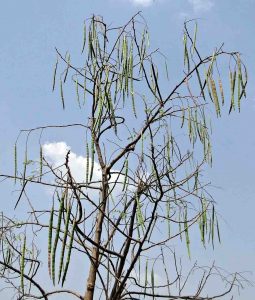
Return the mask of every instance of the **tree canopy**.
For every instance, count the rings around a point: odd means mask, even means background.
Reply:
[[[117,27],[108,26],[100,16],[92,16],[84,25],[84,36],[81,54],[83,65],[78,67],[72,61],[70,53],[63,54],[56,48],[57,60],[54,68],[53,91],[58,88],[62,109],[66,108],[65,88],[69,81],[74,85],[76,103],[84,115],[84,123],[66,124],[49,124],[21,131],[15,144],[14,155],[14,174],[1,174],[2,178],[12,180],[20,191],[15,207],[23,205],[26,212],[18,219],[1,214],[0,278],[11,288],[18,299],[48,299],[52,296],[77,298],[85,300],[100,299],[114,300],[125,299],[208,299],[223,298],[236,287],[242,286],[243,277],[237,273],[231,274],[225,273],[215,265],[200,268],[197,263],[185,274],[174,247],[179,241],[187,248],[187,256],[190,257],[191,230],[197,233],[204,246],[220,241],[220,231],[215,203],[208,190],[209,184],[203,177],[205,165],[212,164],[210,110],[214,110],[217,117],[240,110],[242,98],[246,97],[247,71],[239,53],[225,51],[222,45],[205,56],[201,54],[197,44],[197,21],[188,21],[184,23],[183,41],[183,77],[178,79],[169,70],[166,57],[151,47],[148,27],[141,14],[137,13],[124,25]],[[74,161],[74,153],[62,142],[54,145],[62,150],[60,159],[52,160],[55,149],[51,144],[42,141],[42,133],[56,127],[61,130],[70,127],[84,150],[84,156],[79,157],[78,173]],[[81,274],[79,291],[73,290],[69,280],[74,256],[80,258],[84,265],[75,266]],[[27,193],[31,188],[40,190],[39,187],[50,187],[50,194],[40,195],[45,200],[37,207]],[[207,282],[218,279],[224,285],[212,295],[208,295]],[[38,137],[38,154],[29,152],[29,141],[35,133]],[[25,137],[24,160],[20,160],[19,142]],[[42,263],[44,251],[48,251],[48,263]],[[43,278],[50,277],[51,285],[44,286]],[[48,245],[42,242],[46,234]]]

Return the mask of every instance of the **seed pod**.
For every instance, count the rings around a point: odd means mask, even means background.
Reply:
[[[184,228],[185,232],[186,244],[187,249],[189,258],[191,258],[190,249],[190,241],[188,228],[187,215],[187,207],[185,208],[184,217]]]
[[[79,107],[80,109],[81,107],[80,103],[79,88],[77,75],[75,80],[76,90],[76,96]]]
[[[186,66],[187,64],[188,68],[188,72],[190,71],[190,67],[189,56],[187,46],[187,36],[185,32],[183,37],[184,51],[184,66]]]
[[[218,222],[218,218],[216,216],[216,224],[217,230],[218,240],[220,244],[221,242],[220,231]]]
[[[55,64],[53,76],[53,81],[52,90],[53,92],[55,88],[56,76],[58,64],[58,57],[57,55],[57,59]]]
[[[26,235],[24,238],[22,250],[21,256],[20,269],[20,273],[21,287],[22,293],[24,296],[24,274],[25,264],[25,260],[26,244]]]
[[[169,239],[171,235],[170,220],[170,207],[171,209],[170,203],[170,199],[168,199],[168,201],[166,203],[166,212],[167,222],[168,234]]]
[[[222,104],[223,106],[225,101],[224,98],[224,94],[222,82],[220,78],[218,79],[219,83],[219,87],[221,96]]]
[[[196,67],[196,74],[198,79],[200,90],[200,92],[204,100],[206,101],[203,87],[200,75],[198,70]]]
[[[60,202],[59,210],[58,214],[58,218],[55,237],[53,248],[52,251],[52,262],[51,260],[52,268],[52,277],[53,283],[55,286],[55,264],[56,252],[58,244],[60,231],[61,227],[62,214],[64,206],[64,202],[67,192],[67,190],[65,190],[62,195]]]
[[[80,53],[83,53],[85,48],[86,42],[86,22],[84,22],[83,38],[83,40],[82,52]]]
[[[52,234],[53,226],[54,210],[54,203],[53,203],[50,215],[49,225],[48,240],[48,269],[50,277],[51,277],[51,258],[52,242]]]
[[[62,282],[62,286],[63,286],[65,281],[68,269],[70,262],[71,255],[73,242],[74,237],[74,233],[76,225],[76,221],[74,218],[73,223],[72,229],[71,233],[70,240],[68,247],[68,251],[67,258],[64,271],[63,273]]]
[[[212,210],[211,226],[211,232],[210,230],[211,235],[211,239],[213,248],[214,248],[214,233],[215,217],[215,213],[214,204]]]
[[[197,22],[195,22],[195,27],[193,41],[192,49],[192,53],[193,55],[196,47],[196,43],[197,31]]]
[[[152,267],[151,274],[151,281],[152,291],[153,297],[154,299],[155,289],[154,274],[154,271]]]
[[[128,168],[128,159],[126,159],[124,164],[125,170],[125,175],[123,183],[124,181],[123,186],[122,192],[123,191],[124,191],[126,187],[127,183]]]
[[[143,230],[145,227],[144,222],[144,218],[142,213],[140,200],[138,195],[136,195],[137,213],[136,211],[137,218],[138,224],[138,225],[142,227]]]
[[[58,279],[58,283],[60,282],[62,270],[63,268],[63,264],[65,252],[67,238],[68,232],[69,223],[70,219],[71,211],[71,206],[69,203],[67,210],[65,224],[64,234],[62,242],[62,246],[60,258],[59,270]]]
[[[88,184],[89,176],[89,147],[87,141],[86,143],[86,184]]]
[[[60,81],[60,94],[62,103],[63,111],[65,108],[64,95],[63,90],[63,86],[61,78]]]
[[[229,113],[233,110],[231,109],[235,110],[235,94],[234,96],[235,92],[235,86],[236,76],[236,72],[235,70],[233,74],[230,70],[229,75],[230,80],[231,92],[231,103],[229,111]]]
[[[217,116],[220,116],[221,115],[219,102],[217,92],[215,83],[212,77],[210,76],[209,75],[209,79],[211,87],[211,88],[213,99],[213,101],[214,103]]]
[[[90,181],[92,181],[94,166],[94,159],[95,149],[94,138],[92,134],[91,143],[91,162],[90,177]]]
[[[64,78],[64,82],[63,80],[64,84],[66,81],[70,66],[70,54],[68,54],[67,57],[67,66]]]

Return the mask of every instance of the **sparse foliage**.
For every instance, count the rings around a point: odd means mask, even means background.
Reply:
[[[112,300],[127,299],[207,299],[222,298],[236,287],[242,286],[243,277],[239,274],[227,274],[214,265],[210,267],[199,267],[196,263],[186,275],[182,273],[182,267],[172,245],[180,240],[186,245],[188,257],[192,257],[190,246],[192,242],[191,231],[200,235],[201,243],[205,246],[210,242],[214,247],[215,239],[221,240],[215,204],[208,191],[208,183],[202,179],[203,165],[212,163],[209,108],[213,107],[217,117],[223,116],[226,106],[229,113],[240,108],[241,99],[246,96],[247,72],[238,52],[225,52],[222,47],[216,48],[209,56],[202,56],[197,46],[198,30],[197,22],[185,22],[183,35],[184,61],[183,77],[179,80],[172,74],[165,57],[158,51],[150,48],[149,29],[139,12],[122,27],[108,27],[101,17],[93,16],[84,26],[82,53],[83,67],[75,67],[69,53],[64,55],[56,49],[57,59],[54,69],[53,90],[59,86],[61,108],[66,109],[72,105],[65,97],[65,86],[69,79],[73,82],[77,104],[84,113],[85,124],[51,125],[21,131],[21,135],[15,144],[14,163],[14,175],[0,175],[4,178],[13,179],[21,189],[16,205],[20,205],[30,186],[50,186],[53,190],[51,200],[45,197],[45,209],[36,210],[31,203],[28,218],[21,221],[2,215],[0,277],[15,290],[17,299],[48,299],[53,295],[65,293],[83,300],[102,299]],[[72,159],[70,150],[65,153],[65,161],[55,167],[44,155],[44,148],[40,141],[37,160],[29,159],[27,148],[22,170],[20,161],[19,140],[25,133],[27,142],[31,134],[57,128],[61,129],[82,127],[85,133],[79,138],[84,151],[84,177],[82,181],[78,181],[71,164]],[[48,246],[43,244],[41,250],[48,253],[48,275],[56,288],[49,291],[40,278],[39,271],[46,266],[41,263],[36,236],[48,234]],[[70,275],[70,269],[75,257],[82,257],[82,264],[78,267],[87,278],[80,278],[80,292],[65,288]],[[211,277],[224,283],[225,289],[208,296],[205,286]],[[221,78],[228,68],[230,85]],[[190,280],[195,288],[191,291],[189,287]],[[159,274],[164,274],[159,281]]]

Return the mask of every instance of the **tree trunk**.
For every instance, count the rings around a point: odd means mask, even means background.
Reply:
[[[107,175],[103,170],[102,179],[102,189],[101,194],[100,209],[97,216],[96,223],[96,228],[94,242],[99,245],[100,245],[101,241],[102,227],[103,225],[104,215],[106,207],[108,192],[108,188]],[[94,246],[92,250],[92,254],[91,256],[92,260],[90,266],[89,273],[86,285],[86,290],[84,298],[84,300],[93,300],[96,280],[97,272],[99,264],[99,247],[95,246]]]

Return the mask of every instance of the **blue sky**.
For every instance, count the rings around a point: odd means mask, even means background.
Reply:
[[[199,28],[198,41],[203,53],[212,53],[214,47],[224,42],[226,50],[237,50],[241,52],[244,61],[248,67],[249,77],[247,100],[243,102],[241,114],[235,113],[230,116],[224,115],[222,119],[213,122],[213,168],[208,171],[208,176],[215,187],[212,191],[222,216],[221,224],[223,243],[214,250],[204,254],[202,247],[194,246],[194,251],[199,251],[202,260],[211,262],[215,259],[217,264],[231,271],[255,271],[255,245],[254,222],[255,200],[255,161],[254,157],[255,149],[255,71],[255,38],[255,0],[249,0],[106,0],[38,1],[10,1],[1,3],[0,20],[0,66],[0,173],[10,171],[12,167],[12,151],[19,130],[47,124],[62,124],[82,121],[83,115],[70,101],[65,112],[61,111],[61,105],[58,93],[51,93],[53,66],[56,57],[55,46],[63,52],[67,50],[78,60],[82,42],[82,31],[83,21],[94,13],[102,15],[107,22],[117,25],[122,24],[140,9],[148,23],[151,35],[151,43],[155,48],[159,47],[168,58],[173,71],[177,69],[176,63],[181,63],[182,29],[184,19],[199,18]],[[65,141],[75,153],[82,154],[79,142],[68,130],[63,133],[52,131],[49,142]],[[14,196],[7,192],[7,186],[0,186],[4,199],[0,200],[3,208],[14,203],[7,200]],[[235,299],[251,299],[254,294],[254,288],[248,288]],[[255,281],[254,275],[249,275],[251,279]]]

